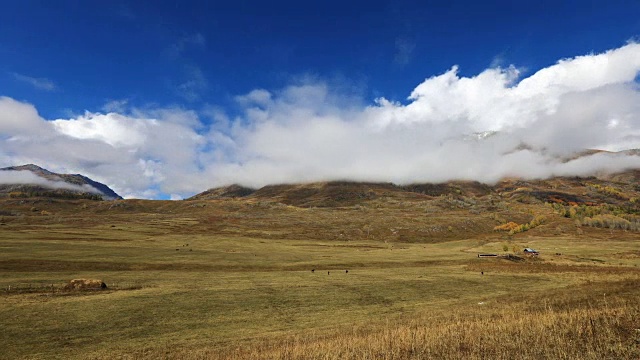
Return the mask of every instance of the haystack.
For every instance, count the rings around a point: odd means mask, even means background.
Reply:
[[[95,290],[106,289],[107,285],[101,280],[95,279],[72,279],[65,287],[65,289],[70,290]]]

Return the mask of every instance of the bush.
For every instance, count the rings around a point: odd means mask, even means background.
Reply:
[[[587,184],[588,188],[603,194],[615,197],[619,199],[625,200],[629,200],[629,197],[622,192],[621,190],[614,187],[609,186],[605,186],[597,184]]]
[[[509,222],[504,224],[496,226],[493,230],[496,231],[510,231],[514,229],[519,227],[520,225],[514,222]]]
[[[508,231],[510,235],[527,231],[543,224],[546,222],[546,217],[542,216],[536,216],[533,220],[528,223],[522,224],[520,225],[514,222],[509,222],[505,224],[494,227],[493,231]]]
[[[608,214],[601,215],[597,215],[592,218],[590,217],[584,217],[582,224],[585,225],[595,227],[605,228],[626,230],[637,231],[640,229],[640,223],[636,222],[632,222],[623,218],[614,215]]]

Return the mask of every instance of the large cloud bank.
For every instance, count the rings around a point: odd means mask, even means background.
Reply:
[[[490,68],[473,77],[461,77],[456,66],[440,75],[428,78],[413,90],[404,104],[381,98],[370,104],[318,82],[296,84],[277,91],[257,89],[236,98],[241,113],[234,115],[214,106],[201,112],[175,108],[150,109],[102,113],[88,112],[76,118],[51,120],[42,119],[32,105],[5,97],[0,99],[0,165],[35,163],[55,171],[80,172],[107,184],[126,197],[155,197],[162,193],[187,196],[211,187],[236,183],[256,187],[268,184],[342,179],[360,181],[388,181],[397,183],[438,182],[456,179],[494,182],[505,177],[541,178],[558,175],[587,175],[600,171],[615,171],[640,167],[640,157],[601,153],[571,161],[565,160],[584,149],[620,150],[640,147],[640,44],[631,43],[606,52],[561,60],[524,78],[517,67]]]

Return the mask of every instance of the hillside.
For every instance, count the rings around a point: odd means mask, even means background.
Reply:
[[[558,177],[541,180],[506,179],[496,184],[491,185],[468,181],[454,181],[437,184],[414,184],[401,186],[390,183],[363,183],[343,181],[323,182],[303,184],[269,185],[256,190],[236,185],[210,189],[186,200],[210,200],[230,198],[252,201],[270,201],[300,207],[329,207],[350,206],[367,203],[378,199],[413,200],[427,201],[445,195],[449,195],[459,199],[466,198],[482,199],[497,195],[521,202],[560,203],[567,205],[588,205],[609,204],[622,205],[632,199],[640,197],[640,170],[630,170],[625,172],[587,177]]]
[[[0,197],[43,197],[66,198],[81,198],[110,200],[123,199],[106,185],[79,174],[60,174],[52,172],[33,164],[26,164],[28,165],[6,167],[1,169],[0,177]]]
[[[370,359],[396,353],[395,359],[512,358],[515,353],[525,358],[637,359],[640,352],[637,331],[640,289],[640,222],[638,170],[590,178],[558,178],[530,181],[510,179],[491,185],[469,182],[401,186],[385,183],[333,182],[269,186],[255,190],[236,186],[214,189],[188,201],[145,200],[99,201],[48,197],[0,198],[0,323],[7,335],[0,342],[8,358],[110,359],[114,358],[235,359]],[[72,279],[99,279],[109,286],[103,290],[71,291],[66,287]],[[536,256],[523,253],[525,247],[540,251]]]
[[[452,182],[441,184],[420,184],[401,186],[385,183],[361,183],[339,182],[269,186],[256,190],[239,187],[214,189],[185,201],[129,200],[113,202],[91,202],[38,198],[28,199],[6,198],[1,202],[5,223],[20,223],[21,216],[31,215],[31,208],[37,208],[55,216],[32,219],[45,225],[67,223],[77,226],[98,221],[102,223],[125,224],[136,221],[157,226],[170,233],[188,222],[187,232],[191,235],[237,237],[249,236],[267,239],[314,240],[320,241],[353,240],[410,243],[436,243],[473,238],[492,239],[504,236],[520,236],[519,232],[548,236],[568,235],[601,229],[627,230],[621,236],[636,236],[640,223],[640,187],[637,181],[640,171],[629,171],[601,177],[575,178],[560,177],[544,180],[526,181],[513,179],[490,185],[473,182]],[[502,232],[493,229],[510,223],[516,224]],[[77,218],[86,219],[76,223]]]

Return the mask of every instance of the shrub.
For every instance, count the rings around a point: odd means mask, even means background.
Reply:
[[[606,195],[612,196],[623,200],[629,200],[629,197],[622,192],[621,190],[614,187],[609,186],[605,186],[597,184],[587,184],[588,188],[589,188],[596,191]]]
[[[504,224],[496,226],[493,230],[496,231],[510,231],[514,229],[519,227],[520,225],[514,222],[509,222]]]
[[[630,221],[621,217],[609,214],[605,214],[601,215],[597,215],[592,218],[590,217],[584,217],[582,224],[585,225],[595,227],[605,228],[626,230],[637,231],[640,229],[640,223]]]
[[[536,216],[533,220],[528,223],[522,224],[520,225],[514,222],[510,222],[494,227],[494,231],[508,231],[510,235],[527,231],[543,224],[546,222],[546,217],[542,216]]]

